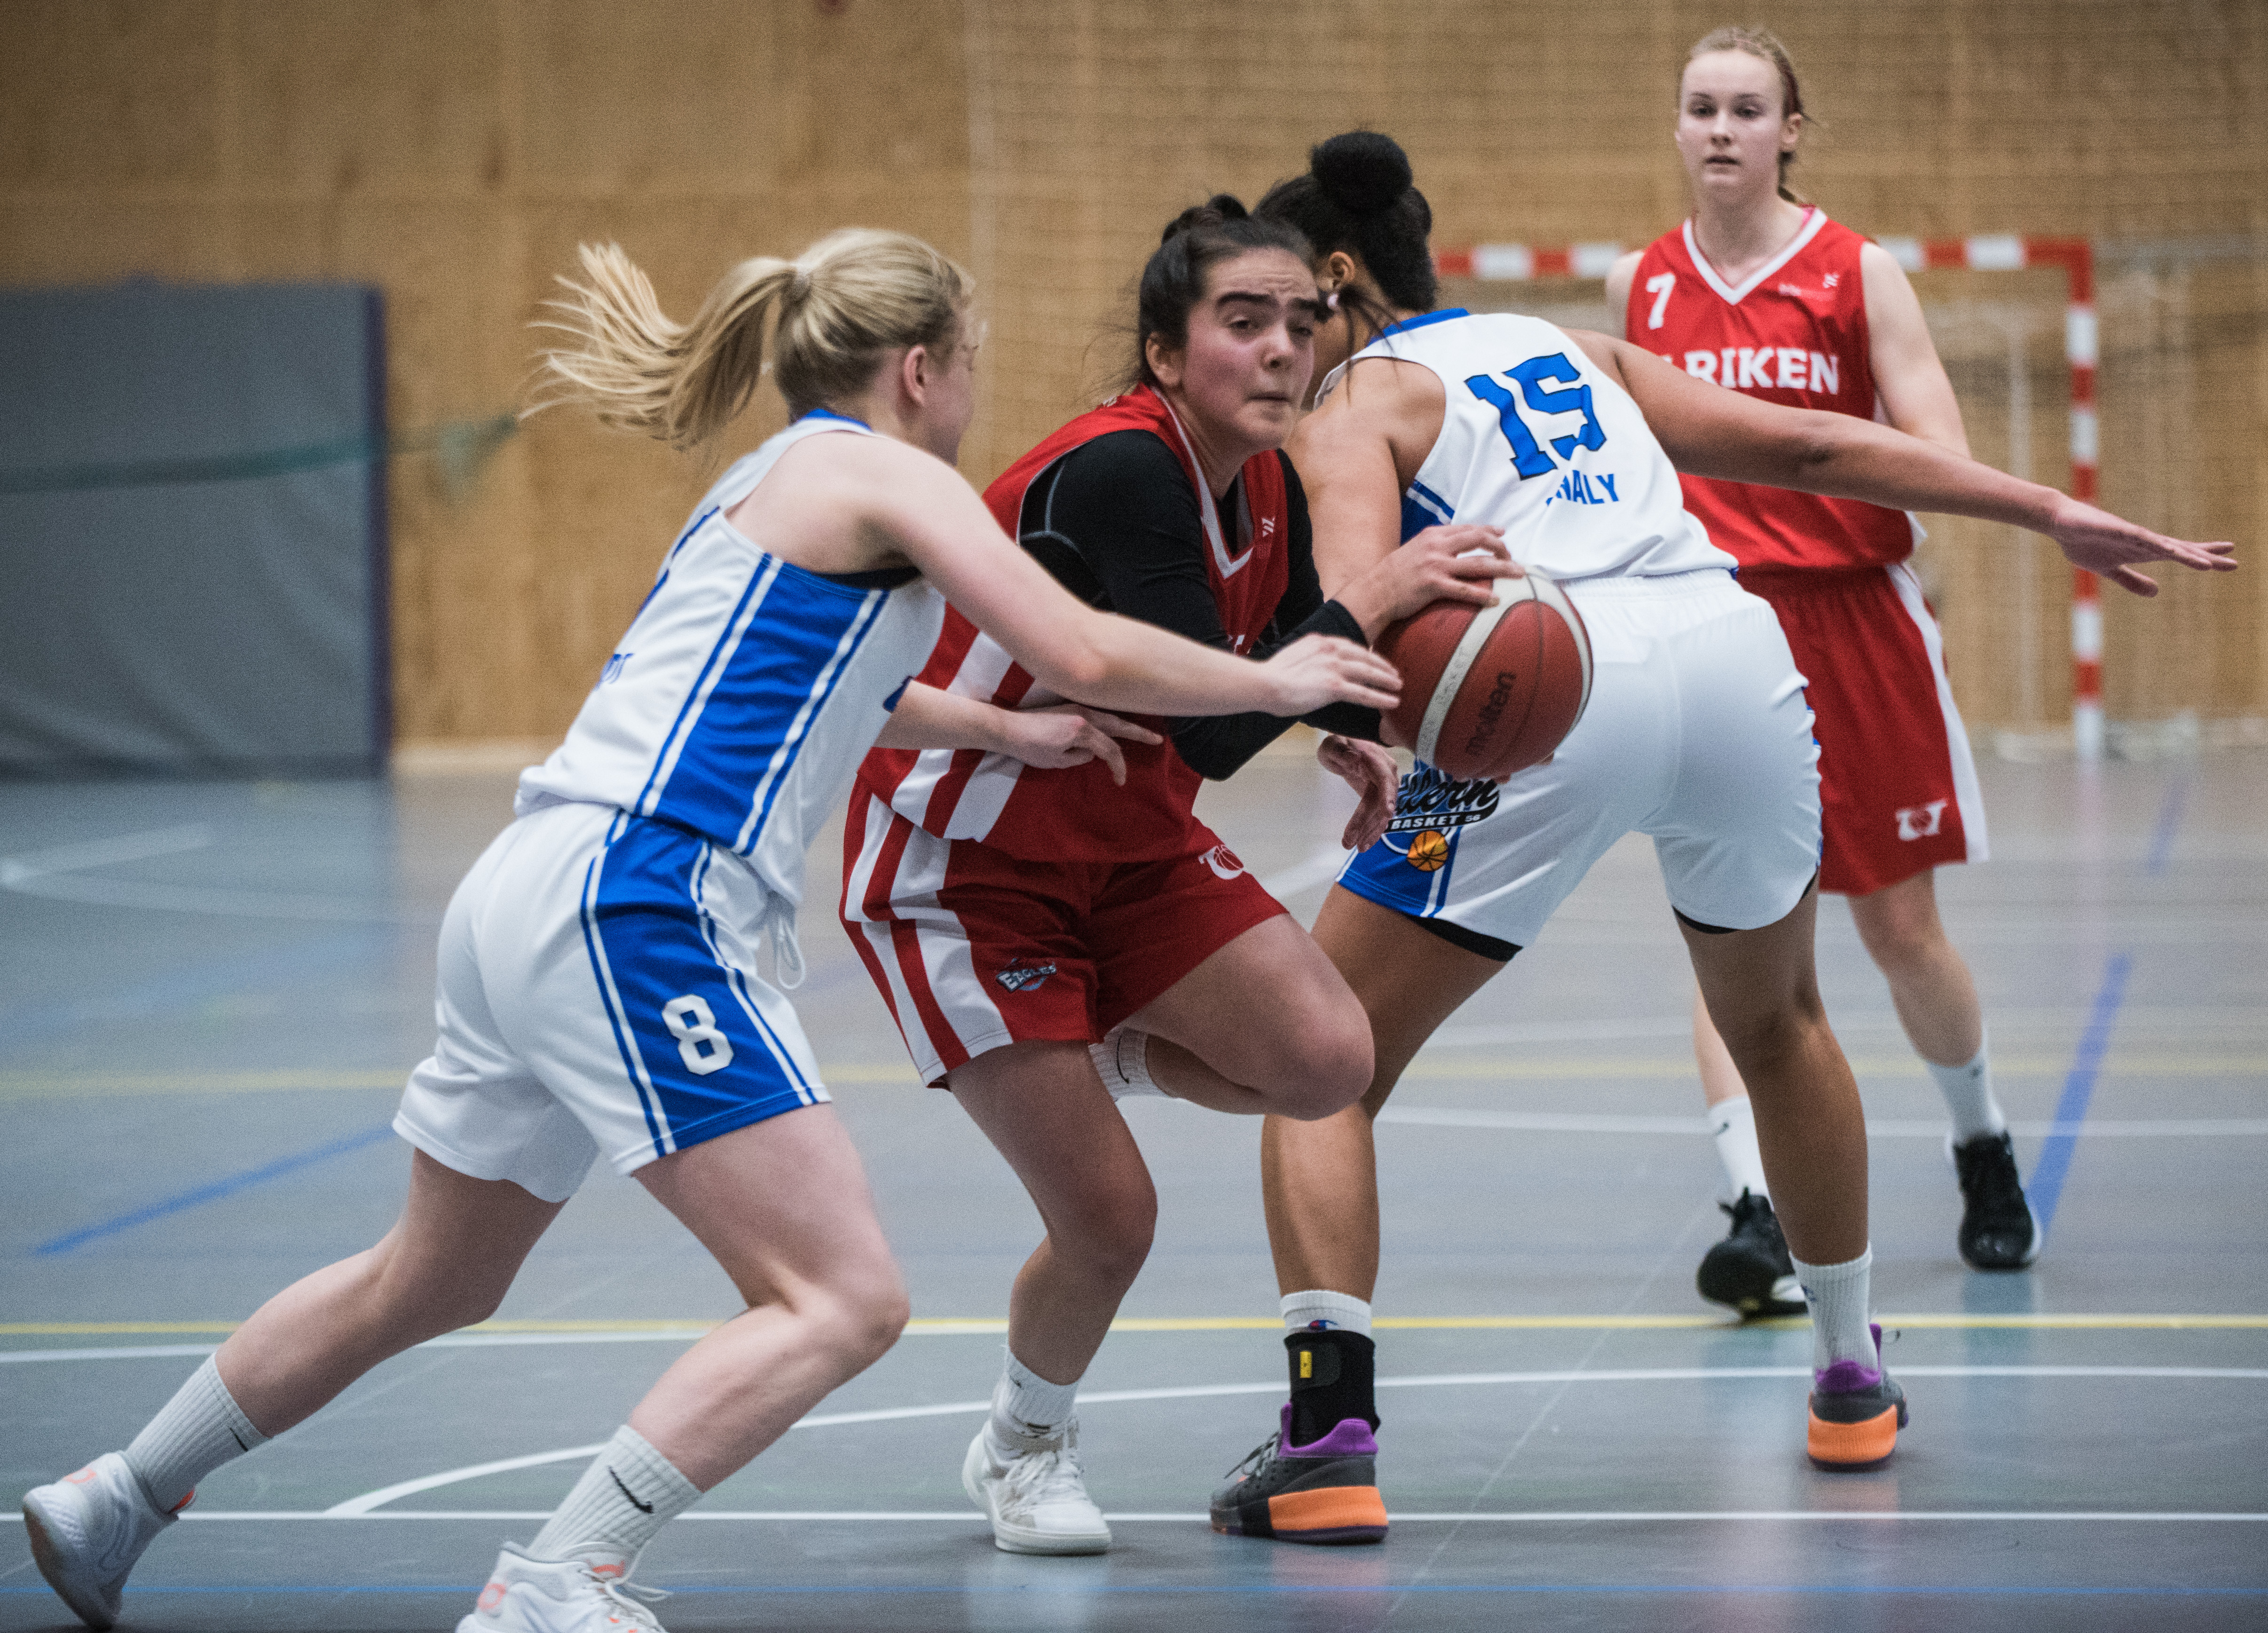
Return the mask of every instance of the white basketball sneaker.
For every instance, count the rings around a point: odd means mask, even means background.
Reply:
[[[668,1595],[604,1575],[582,1560],[551,1562],[534,1559],[514,1544],[506,1543],[474,1610],[457,1623],[457,1633],[666,1633],[647,1606]]]
[[[108,1630],[119,1618],[126,1578],[149,1542],[179,1516],[157,1510],[121,1453],[111,1452],[61,1481],[33,1489],[21,1501],[26,1533],[35,1563],[49,1585],[90,1628]]]
[[[1077,1420],[1074,1416],[1052,1436],[1009,1436],[1015,1454],[1005,1464],[995,1459],[989,1442],[989,1426],[979,1431],[964,1460],[962,1477],[965,1492],[990,1519],[998,1548],[1006,1552],[1042,1555],[1091,1554],[1107,1551],[1113,1538],[1101,1513],[1086,1492],[1077,1448]]]

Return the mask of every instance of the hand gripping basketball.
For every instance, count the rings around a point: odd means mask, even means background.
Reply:
[[[1549,757],[1576,725],[1587,702],[1593,677],[1590,647],[1583,620],[1558,585],[1531,571],[1522,577],[1498,582],[1495,603],[1486,607],[1443,600],[1387,630],[1375,646],[1403,674],[1402,702],[1385,717],[1395,735],[1422,761],[1455,779],[1500,781]]]

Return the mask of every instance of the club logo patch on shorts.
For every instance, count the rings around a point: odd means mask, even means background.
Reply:
[[[1447,835],[1435,830],[1427,830],[1414,835],[1409,842],[1404,859],[1414,868],[1425,873],[1438,871],[1449,860],[1450,850]]]
[[[1897,809],[1896,813],[1898,836],[1903,842],[1937,836],[1940,831],[1942,815],[1949,801],[1939,799],[1919,806]]]
[[[1201,859],[1216,877],[1223,880],[1232,879],[1246,872],[1244,864],[1225,844],[1218,844],[1203,855]]]
[[[1410,833],[1466,826],[1492,815],[1498,808],[1501,792],[1500,784],[1483,779],[1466,782],[1455,781],[1432,766],[1422,765],[1403,778],[1397,791],[1395,813],[1388,825],[1388,833]]]
[[[1030,960],[1018,960],[996,972],[995,978],[1005,989],[1012,992],[1036,989],[1057,972],[1057,966],[1052,962],[1041,963]]]

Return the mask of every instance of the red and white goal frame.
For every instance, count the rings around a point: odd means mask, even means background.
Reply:
[[[2092,246],[2086,239],[1992,234],[1950,239],[1883,237],[1877,240],[1910,273],[1930,269],[2015,270],[2034,267],[2060,267],[2066,277],[2066,355],[2070,374],[2069,437],[2072,497],[2091,503],[2096,498],[2099,439],[2095,389],[2098,349]],[[1556,246],[1497,244],[1436,251],[1437,268],[1442,276],[1515,283],[1565,278],[1603,279],[1625,247],[1610,242]],[[2073,745],[2078,759],[2093,762],[2102,758],[2104,740],[2102,684],[2102,630],[2099,579],[2087,570],[2073,569],[2072,623]]]

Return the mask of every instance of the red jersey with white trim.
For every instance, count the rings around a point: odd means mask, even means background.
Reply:
[[[1187,854],[1217,842],[1192,815],[1200,779],[1167,740],[1152,746],[1123,742],[1128,780],[1119,788],[1101,761],[1059,770],[1030,768],[1007,755],[975,750],[873,749],[860,769],[858,786],[924,831],[941,839],[981,841],[1015,857],[1055,862],[1154,860]],[[1163,399],[1145,385],[1070,422],[1014,463],[986,489],[985,501],[1004,530],[1017,536],[1026,493],[1052,466],[1090,440],[1129,429],[1150,431],[1171,449],[1197,497],[1208,577],[1232,650],[1249,652],[1263,635],[1288,587],[1291,515],[1282,463],[1273,451],[1254,457],[1242,467],[1239,512],[1228,519],[1244,548],[1230,552],[1220,517],[1185,431]],[[1012,710],[1062,702],[956,609],[948,608],[940,638],[918,680]]]
[[[1859,258],[1865,239],[1814,208],[1788,246],[1736,287],[1725,283],[1696,244],[1690,221],[1647,247],[1633,278],[1624,320],[1625,338],[1699,378],[1779,404],[1880,418]],[[1735,556],[1745,570],[1843,569],[1885,565],[1906,559],[1916,543],[1916,528],[1909,514],[1872,504],[1722,480],[1682,475],[1686,508],[1705,525],[1711,541]]]

